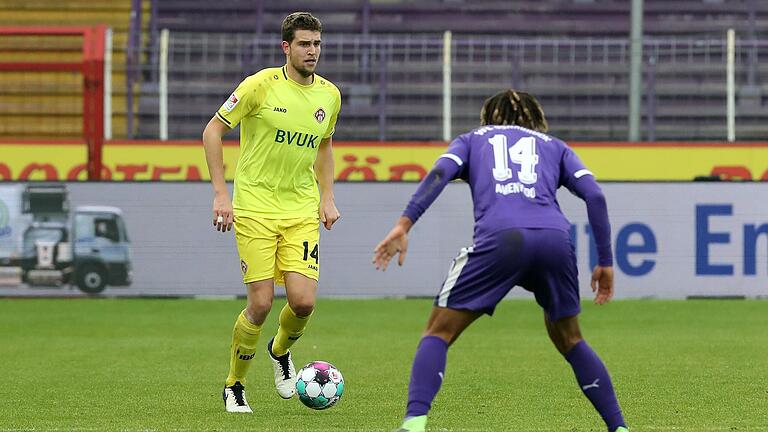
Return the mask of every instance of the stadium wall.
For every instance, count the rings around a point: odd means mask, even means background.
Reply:
[[[768,296],[768,190],[763,183],[604,183],[611,216],[615,251],[617,298],[683,298],[691,296]],[[71,207],[94,204],[121,207],[131,243],[134,282],[127,288],[109,287],[103,294],[116,296],[219,295],[244,295],[233,234],[213,231],[211,221],[211,190],[208,184],[196,182],[121,182],[103,183],[67,182]],[[348,183],[336,185],[336,200],[343,216],[331,232],[322,229],[320,256],[321,272],[320,293],[328,297],[434,296],[458,250],[472,242],[472,211],[468,187],[464,184],[451,184],[414,229],[405,267],[391,267],[386,273],[376,272],[371,264],[372,250],[399,215],[416,186],[408,183]],[[572,233],[578,255],[582,296],[590,299],[589,270],[597,259],[589,246],[590,233],[583,203],[566,192],[560,194],[560,205],[573,223]],[[0,287],[0,295],[79,295],[75,288]],[[514,290],[511,297],[531,297],[520,288]],[[0,227],[3,235],[13,235],[7,227]]]

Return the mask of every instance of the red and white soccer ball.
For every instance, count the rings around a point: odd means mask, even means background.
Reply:
[[[303,404],[310,408],[318,410],[323,410],[331,407],[337,403],[343,394],[344,388],[344,380],[340,371],[330,363],[322,361],[313,361],[302,368],[297,374],[296,388],[299,399]]]

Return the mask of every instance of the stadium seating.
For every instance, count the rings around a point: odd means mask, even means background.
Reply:
[[[320,72],[338,84],[345,99],[337,139],[436,139],[442,135],[441,31],[454,30],[453,91],[453,134],[476,126],[481,102],[489,94],[511,85],[537,94],[548,113],[553,132],[569,139],[623,140],[627,135],[628,53],[629,1],[612,0],[448,1],[407,2],[402,0],[342,1],[331,0],[314,4],[309,10],[321,17],[328,32]],[[645,0],[645,28],[647,37],[661,39],[661,45],[646,41],[646,60],[655,57],[656,66],[646,65],[646,88],[644,124],[654,126],[643,138],[670,139],[722,139],[725,134],[725,70],[723,53],[725,28],[735,27],[743,34],[751,27],[760,31],[768,20],[768,3],[703,0],[695,8],[687,1]],[[263,67],[283,63],[277,40],[271,47],[263,39],[277,36],[282,18],[289,12],[308,8],[305,3],[288,0],[280,2],[219,1],[214,6],[203,0],[163,0],[158,7],[157,25],[172,30],[175,49],[172,53],[170,136],[195,138],[216,108],[241,78]],[[762,87],[757,87],[757,104],[739,104],[739,137],[758,138],[767,134]],[[150,90],[142,99],[139,135],[152,136],[157,132],[156,99]],[[748,53],[740,52],[737,82],[746,83]],[[753,70],[758,78],[767,72],[759,61]],[[382,33],[390,34],[396,42],[387,44]],[[701,39],[714,41],[711,46],[701,46]],[[434,34],[421,38],[413,32]],[[370,38],[381,41],[366,46]],[[700,109],[687,108],[694,102]]]
[[[40,73],[4,72],[0,78],[0,137],[77,138],[82,137],[82,75],[53,72]],[[112,113],[113,135],[120,138],[126,136],[126,51],[131,11],[131,2],[106,0],[27,0],[23,2],[0,2],[0,26],[46,26],[51,27],[105,24],[113,29]],[[4,61],[81,61],[82,43],[80,39],[48,37],[2,37],[0,41],[0,57]],[[150,0],[142,0],[144,29],[148,29]],[[28,121],[44,115],[47,121]]]
[[[627,138],[629,1],[621,0],[527,0],[512,2],[497,0],[426,0],[414,3],[403,0],[325,0],[308,8],[322,19],[326,30],[323,59],[319,71],[338,85],[345,100],[336,139],[353,140],[387,139],[432,140],[442,137],[442,30],[453,29],[452,93],[453,135],[476,125],[482,100],[489,94],[511,86],[537,94],[549,116],[553,133],[572,140],[622,140]],[[130,2],[71,0],[30,0],[20,7],[0,6],[0,21],[5,24],[72,24],[105,22],[114,28],[113,117],[114,136],[158,137],[158,29],[171,29],[171,50],[169,58],[169,134],[171,138],[197,138],[212,113],[242,78],[264,67],[282,64],[284,60],[279,48],[279,24],[287,13],[309,7],[301,1],[255,2],[248,0],[157,0],[155,16],[149,17],[150,0],[142,0],[144,34],[138,79],[134,129],[128,132],[125,66]],[[725,29],[735,27],[741,39],[764,35],[768,25],[768,1],[702,0],[693,8],[689,0],[645,0],[644,139],[722,139],[725,135]],[[79,82],[30,82],[22,75],[5,74],[0,83],[1,100],[15,110],[0,110],[4,120],[0,135],[19,135],[30,131],[22,121],[40,110],[56,113],[56,121],[38,125],[35,134],[77,136],[81,127]],[[764,121],[768,105],[768,68],[766,43],[752,48],[746,44],[737,51],[738,137],[742,139],[762,138],[768,134],[768,122]],[[41,106],[18,105],[28,91],[46,95]],[[77,55],[75,45],[45,55]]]
[[[307,10],[321,16],[326,26],[338,33],[358,33],[366,31],[373,33],[412,33],[441,32],[449,28],[456,32],[480,34],[509,34],[525,36],[624,36],[628,33],[630,1],[624,0],[520,0],[512,2],[504,0],[423,0],[416,2],[405,0],[329,0],[313,3],[310,7],[305,1],[285,0],[278,2],[255,2],[244,0],[229,0],[212,3],[206,0],[164,0],[159,3],[158,25],[175,31],[249,33],[259,30],[268,33],[279,32],[280,22],[287,13],[298,10]],[[648,35],[685,35],[706,33],[719,35],[729,28],[745,28],[751,7],[756,11],[756,27],[765,29],[768,22],[768,3],[757,1],[752,3],[732,0],[702,0],[698,2],[683,0],[645,0],[645,30]]]

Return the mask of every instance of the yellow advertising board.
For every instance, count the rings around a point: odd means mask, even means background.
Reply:
[[[754,143],[699,143],[689,142],[633,143],[576,142],[571,145],[586,165],[603,181],[688,181],[698,176],[719,176],[724,179],[747,180],[768,180],[768,142]],[[110,141],[103,147],[104,180],[123,181],[197,181],[209,179],[203,148],[199,141]],[[335,175],[336,181],[419,181],[447,146],[442,142],[334,142]],[[85,180],[87,176],[85,165],[87,155],[85,143],[77,142],[0,142],[0,180],[46,180],[50,181]],[[225,175],[229,181],[233,178],[240,149],[235,141],[227,141],[224,146]]]
[[[571,145],[585,164],[600,180],[617,181],[688,181],[700,176],[717,176],[725,180],[768,180],[768,143],[673,142],[645,143],[617,143],[582,142]]]
[[[664,143],[632,143],[576,142],[570,144],[585,164],[601,181],[689,181],[700,176],[719,176],[724,179],[743,180],[768,180],[768,143],[700,143],[686,142]],[[343,143],[334,147],[337,180],[356,181],[407,181],[420,179],[429,169],[446,147],[445,143],[394,143],[370,144]]]
[[[42,142],[20,141],[18,142],[0,142],[0,181],[49,181],[83,179],[87,177],[86,163],[87,159],[87,149],[84,143],[73,141],[48,141]]]

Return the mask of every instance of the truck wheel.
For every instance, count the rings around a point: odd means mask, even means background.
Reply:
[[[77,273],[76,283],[80,290],[89,294],[96,294],[101,292],[106,288],[107,276],[106,272],[103,268],[93,265],[87,265],[80,269]]]

